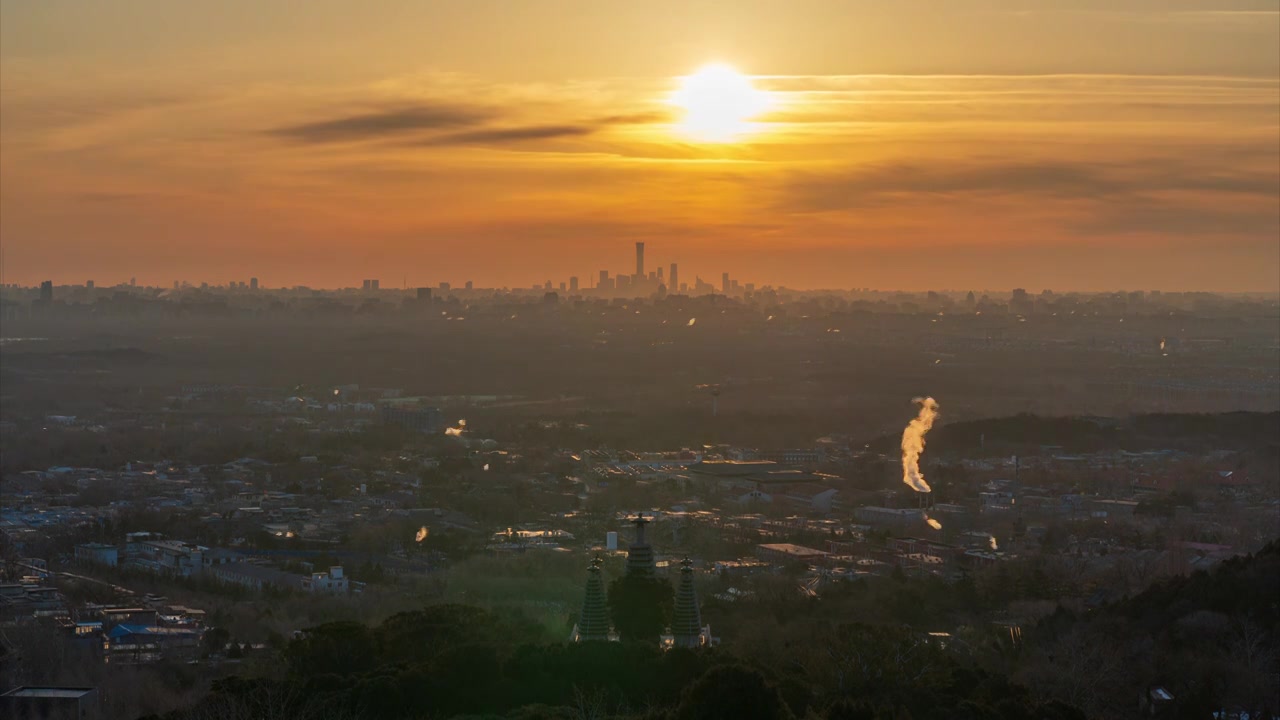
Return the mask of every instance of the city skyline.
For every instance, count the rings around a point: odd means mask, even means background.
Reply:
[[[315,3],[303,18],[282,1],[248,10],[127,0],[114,4],[12,3],[1,8],[0,233],[9,283],[114,276],[160,285],[181,277],[256,274],[282,285],[340,286],[357,277],[463,278],[501,287],[625,266],[614,247],[644,241],[691,270],[764,278],[789,287],[1067,287],[1088,291],[1135,286],[1218,291],[1280,291],[1280,9],[1271,1],[1020,2],[994,9],[983,3],[762,2],[731,11],[711,5],[602,3],[587,9],[553,0],[477,11],[471,3],[373,4],[351,13],[338,3]]]

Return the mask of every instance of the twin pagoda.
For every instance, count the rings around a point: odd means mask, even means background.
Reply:
[[[679,576],[676,588],[673,615],[668,631],[660,637],[660,645],[665,649],[676,647],[691,648],[708,647],[716,643],[708,626],[702,625],[694,584],[692,562],[686,557],[680,564]],[[600,559],[597,555],[589,565],[582,610],[570,638],[572,642],[605,641],[616,641],[620,638],[611,628]],[[655,560],[654,553],[645,536],[645,528],[650,521],[639,514],[633,522],[635,526],[635,539],[628,549],[625,572],[628,577],[655,578]]]

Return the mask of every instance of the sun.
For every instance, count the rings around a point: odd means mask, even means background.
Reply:
[[[670,103],[684,111],[684,116],[678,127],[686,135],[704,142],[731,142],[756,128],[751,120],[770,106],[771,100],[769,93],[755,88],[749,78],[728,65],[716,63],[704,66],[692,74],[682,78],[679,86],[670,99]]]

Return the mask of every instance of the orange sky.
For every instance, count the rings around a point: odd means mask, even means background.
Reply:
[[[744,281],[804,287],[1280,290],[1280,3],[1181,0],[949,2],[571,2],[567,0],[345,3],[225,2],[48,1],[0,5],[0,232],[6,282],[192,282],[258,278],[266,285],[350,286],[374,276],[390,287],[459,282],[518,286],[631,268],[633,241],[647,242],[651,267],[678,260],[684,280],[730,272]],[[681,76],[714,59],[736,65],[773,99],[752,132],[729,144],[702,143],[679,132],[679,110],[666,103]]]

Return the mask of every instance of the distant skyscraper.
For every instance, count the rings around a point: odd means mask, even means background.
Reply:
[[[578,292],[579,286],[579,281],[577,276],[573,276],[569,278],[569,291],[574,293]]]
[[[635,274],[641,278],[645,277],[645,267],[644,256],[645,244],[642,242],[636,242],[636,269]]]
[[[604,286],[608,284],[609,278],[609,274],[607,270],[600,270],[599,273],[599,285]]]
[[[664,270],[660,265],[656,271],[656,279],[659,281],[664,281]]]
[[[677,263],[671,263],[669,271],[668,285],[672,290],[674,292],[679,290],[678,273],[678,268]]]
[[[377,279],[370,279],[371,288],[369,289],[376,291],[380,289],[380,281]]]
[[[430,302],[432,298],[432,289],[428,287],[419,287],[416,291],[417,300],[424,302]]]
[[[94,289],[95,287],[95,281],[93,280],[87,280],[86,283],[85,287],[88,289]]]
[[[255,291],[259,289],[259,282],[258,278],[254,277],[250,279],[250,289]]]
[[[42,304],[51,304],[53,300],[53,284],[51,280],[41,282],[39,299]]]
[[[465,289],[469,291],[474,289],[473,281],[469,280],[465,282]]]
[[[176,280],[173,283],[173,289],[177,291],[180,287],[180,281]]]
[[[372,290],[372,281],[368,279],[362,280],[362,290],[367,291]]]
[[[722,292],[728,295],[731,289],[731,284],[730,277],[728,272],[724,272],[722,275]]]
[[[136,287],[136,277],[132,277],[130,280],[130,286],[132,287]]]

